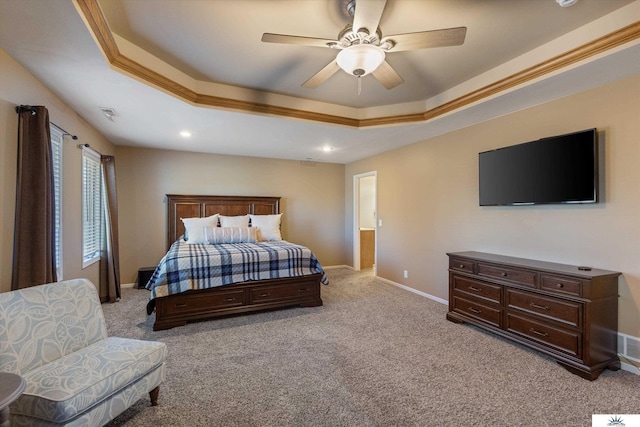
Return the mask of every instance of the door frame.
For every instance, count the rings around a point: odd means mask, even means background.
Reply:
[[[360,179],[363,178],[373,176],[375,179],[374,187],[375,193],[375,208],[374,217],[375,243],[374,272],[377,265],[378,250],[377,245],[378,240],[377,225],[377,212],[378,214],[377,204],[378,198],[377,171],[370,171],[364,173],[353,175],[353,199],[354,203],[353,210],[353,251],[354,269],[359,272],[360,268]]]

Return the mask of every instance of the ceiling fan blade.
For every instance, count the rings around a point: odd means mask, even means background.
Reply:
[[[375,34],[379,25],[380,20],[386,4],[386,0],[357,0],[355,8],[354,18],[352,27],[355,32],[362,28],[366,28],[369,32],[369,34]]]
[[[388,50],[390,52],[407,51],[417,49],[452,46],[461,45],[465,42],[467,27],[456,27],[447,29],[419,32],[386,36],[382,39],[380,44],[382,45],[387,41],[393,42],[394,46]]]
[[[372,72],[373,76],[387,89],[391,89],[399,85],[405,81],[398,74],[391,66],[387,61],[383,61],[383,62],[377,69]]]
[[[317,73],[302,84],[303,87],[312,89],[318,87],[328,79],[340,69],[340,68],[335,60],[331,62]]]
[[[331,47],[331,45],[337,45],[337,40],[314,38],[310,37],[287,35],[268,33],[264,33],[261,40],[263,42],[287,44],[300,45],[312,46],[321,47]]]

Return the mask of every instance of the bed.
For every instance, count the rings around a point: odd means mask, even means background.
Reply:
[[[155,312],[156,316],[153,328],[156,331],[184,325],[189,321],[207,319],[220,316],[295,306],[310,307],[322,305],[321,292],[321,283],[328,283],[322,267],[308,248],[284,241],[253,244],[187,245],[180,239],[186,232],[181,218],[205,218],[217,213],[225,216],[254,215],[272,215],[280,213],[280,197],[167,195],[167,216],[168,226],[167,245],[168,251],[159,264],[146,286],[151,292],[147,313]],[[243,259],[244,265],[228,265],[216,258],[214,252],[221,252],[226,259]],[[283,256],[285,252],[297,257],[290,259]],[[268,262],[272,266],[262,268]]]

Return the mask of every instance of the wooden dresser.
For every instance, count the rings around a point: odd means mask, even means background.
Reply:
[[[590,380],[595,380],[605,368],[616,370],[621,367],[617,354],[618,288],[618,272],[595,269],[589,270],[575,266],[476,252],[448,253],[449,259],[449,311],[446,319],[458,323],[467,322],[531,348],[542,352],[556,359],[558,363],[573,373]]]

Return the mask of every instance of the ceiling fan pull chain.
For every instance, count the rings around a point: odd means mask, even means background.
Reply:
[[[362,80],[361,77],[359,77],[357,78],[358,86],[358,97],[361,93],[362,83],[361,84]]]

